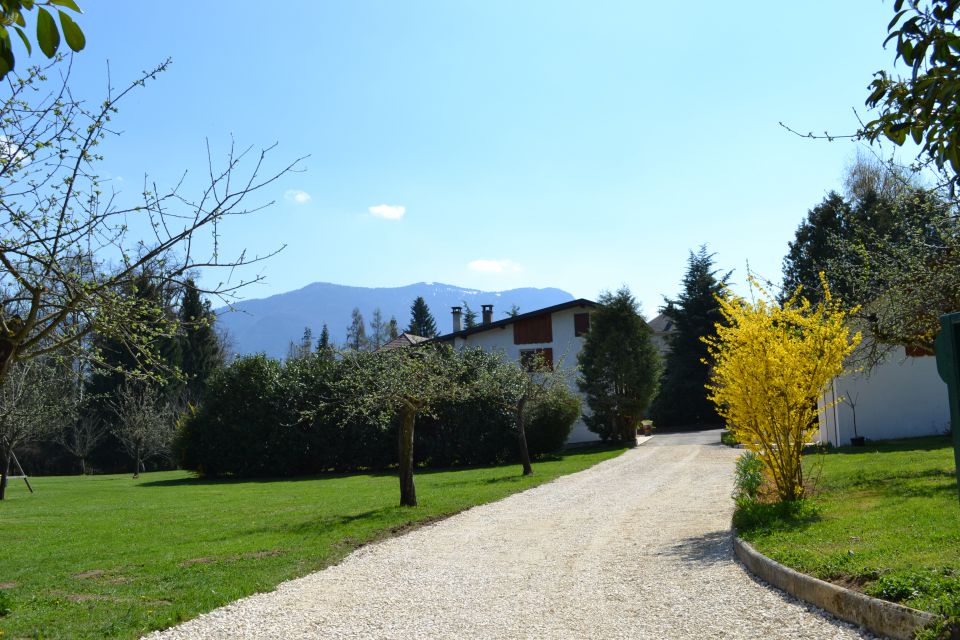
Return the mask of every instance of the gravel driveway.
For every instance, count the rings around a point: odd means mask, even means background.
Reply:
[[[585,471],[463,513],[433,525],[358,550],[338,565],[280,586],[275,592],[250,597],[148,638],[404,638],[695,638],[867,638],[871,637],[753,580],[732,558],[730,532],[732,470],[737,451],[719,445],[717,431],[678,435],[659,435],[640,447]]]

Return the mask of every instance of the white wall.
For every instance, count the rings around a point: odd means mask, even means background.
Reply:
[[[862,372],[838,377],[825,395],[826,402],[849,396],[854,401],[857,433],[869,439],[878,440],[941,434],[949,429],[950,418],[947,387],[937,374],[935,356],[906,357],[904,348],[899,347],[867,375]],[[821,425],[819,440],[833,444],[847,445],[854,434],[854,410],[848,402],[840,402],[823,412],[825,402],[821,401]]]
[[[576,380],[578,375],[577,364],[577,357],[583,345],[584,337],[575,337],[574,322],[574,314],[588,312],[589,308],[573,307],[552,313],[551,317],[553,342],[547,343],[514,345],[514,329],[512,323],[471,334],[464,338],[457,338],[454,345],[455,349],[479,347],[486,351],[503,353],[510,361],[519,362],[521,350],[548,348],[553,349],[554,367],[561,367],[568,372],[567,378],[570,389],[582,398],[583,410],[588,410],[585,399],[577,387]],[[567,443],[578,443],[600,440],[596,433],[589,431],[581,417],[574,425]]]

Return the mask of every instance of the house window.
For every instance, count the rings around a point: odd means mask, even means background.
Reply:
[[[544,366],[550,370],[553,370],[553,355],[552,348],[543,348],[539,349],[528,349],[520,351],[520,361],[521,367],[528,371],[534,371]]]
[[[589,332],[590,326],[590,313],[576,313],[574,316],[574,321],[575,337],[585,336]]]
[[[514,333],[514,344],[539,344],[552,342],[552,320],[550,314],[543,314],[521,319],[513,323]]]

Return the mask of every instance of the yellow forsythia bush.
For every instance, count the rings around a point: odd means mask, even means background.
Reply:
[[[750,284],[756,300],[747,301],[728,292],[719,300],[726,323],[717,325],[717,337],[705,339],[714,360],[712,381],[708,386],[709,396],[737,440],[758,455],[781,500],[794,500],[803,496],[804,487],[801,460],[803,446],[809,442],[817,426],[817,404],[827,384],[843,371],[844,360],[862,338],[859,333],[852,335],[847,323],[849,313],[831,295],[822,274],[824,301],[814,305],[800,295],[800,289],[783,304],[778,303],[751,277]]]

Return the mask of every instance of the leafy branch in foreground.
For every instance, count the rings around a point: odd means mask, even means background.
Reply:
[[[207,171],[198,194],[189,196],[184,193],[185,174],[175,187],[162,191],[146,180],[139,202],[122,205],[119,193],[107,188],[97,170],[100,145],[108,135],[117,135],[108,127],[120,101],[168,68],[168,60],[118,92],[109,89],[105,101],[93,107],[73,97],[68,85],[70,70],[68,64],[58,81],[49,81],[46,73],[64,63],[59,59],[45,69],[33,68],[23,77],[8,80],[10,95],[0,106],[0,383],[14,364],[65,349],[76,349],[92,332],[124,343],[143,365],[157,361],[154,343],[176,331],[176,320],[143,296],[132,295],[145,277],[156,286],[185,283],[192,273],[204,267],[225,267],[231,270],[270,257],[243,253],[230,259],[220,256],[220,224],[229,217],[251,214],[268,205],[247,206],[246,199],[296,167],[297,161],[276,171],[266,171],[265,162],[271,147],[257,152],[231,147],[222,165],[217,167],[207,144]],[[249,282],[225,282],[202,292],[226,297]]]

